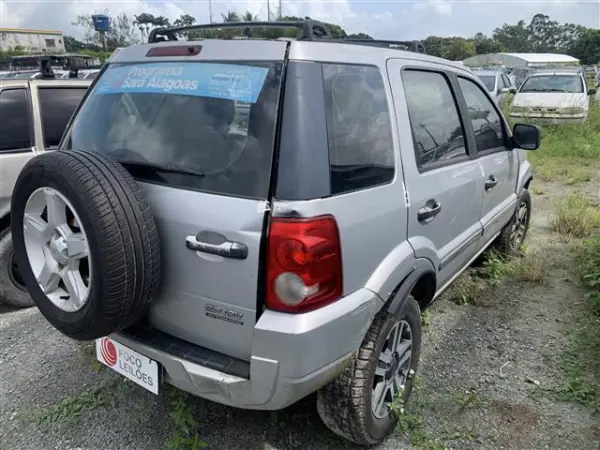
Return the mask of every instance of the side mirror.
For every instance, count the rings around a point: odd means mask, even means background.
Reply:
[[[515,124],[513,130],[513,147],[519,148],[525,150],[535,150],[539,148],[541,139],[540,135],[540,131],[538,127],[533,125],[523,124]]]
[[[591,89],[589,90],[588,91],[588,95],[594,95],[598,92],[597,91],[596,89]]]
[[[517,93],[517,89],[513,87],[514,88],[509,88],[509,93],[515,95]]]

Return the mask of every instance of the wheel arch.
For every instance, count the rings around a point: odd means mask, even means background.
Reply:
[[[414,268],[398,285],[387,300],[386,307],[388,312],[395,315],[401,315],[410,294],[412,295],[423,311],[432,301],[436,292],[437,280],[434,266],[429,259],[423,258],[419,258],[414,261]]]

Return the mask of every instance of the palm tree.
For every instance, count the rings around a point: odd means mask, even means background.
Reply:
[[[258,16],[253,14],[249,11],[246,11],[241,17],[241,21],[250,22],[252,22],[257,21],[258,17]]]
[[[223,21],[224,22],[228,23],[229,22],[241,22],[240,17],[237,12],[233,11],[228,11],[228,13],[226,14],[221,14]]]

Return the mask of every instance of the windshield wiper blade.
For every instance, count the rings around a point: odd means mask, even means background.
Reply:
[[[119,158],[118,162],[127,167],[128,166],[144,168],[150,168],[162,172],[177,173],[196,176],[202,177],[206,174],[202,171],[187,167],[174,164],[162,164],[145,161],[127,160],[120,160]]]

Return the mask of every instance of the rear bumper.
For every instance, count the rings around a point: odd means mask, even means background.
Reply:
[[[383,301],[374,293],[366,289],[361,289],[333,304],[313,312],[296,315],[265,311],[254,328],[252,355],[249,365],[249,378],[232,375],[181,356],[170,351],[166,351],[147,341],[142,342],[125,333],[118,333],[110,337],[126,346],[160,363],[164,369],[164,381],[197,396],[235,407],[250,409],[273,410],[282,409],[319,389],[340,375],[359,347],[375,315],[383,305]]]

